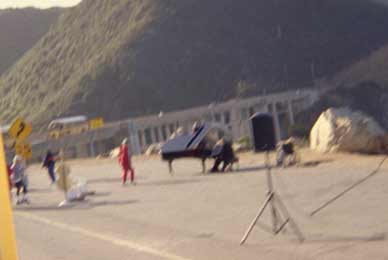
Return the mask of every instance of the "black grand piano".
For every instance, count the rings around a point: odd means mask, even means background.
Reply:
[[[173,160],[181,158],[197,158],[201,160],[202,164],[202,172],[205,173],[206,169],[206,159],[211,158],[213,154],[212,155],[212,150],[214,146],[219,139],[227,134],[226,130],[222,127],[214,124],[205,124],[200,126],[191,133],[187,134],[178,135],[171,139],[166,142],[161,148],[161,155],[163,160],[168,161],[169,165],[169,170],[171,174],[173,171],[172,164]]]

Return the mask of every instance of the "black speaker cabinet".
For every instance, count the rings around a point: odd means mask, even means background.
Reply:
[[[274,123],[272,115],[268,113],[256,113],[250,118],[251,126],[251,131],[253,144],[255,152],[268,151],[276,149],[276,140]]]

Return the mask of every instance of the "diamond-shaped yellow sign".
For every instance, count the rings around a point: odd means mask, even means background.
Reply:
[[[26,160],[31,159],[32,155],[32,148],[30,144],[28,143],[19,142],[15,144],[15,153],[21,156]]]
[[[17,118],[13,123],[9,130],[8,131],[8,135],[19,142],[24,140],[31,134],[32,130],[32,125],[23,121],[21,118]]]

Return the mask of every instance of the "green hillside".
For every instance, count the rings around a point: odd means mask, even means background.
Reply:
[[[12,9],[0,10],[0,38],[1,36],[0,45],[0,75],[14,64],[18,60],[22,57],[25,52],[32,48],[34,44],[48,32],[50,26],[56,22],[59,16],[63,11],[63,9],[55,8],[43,10],[28,8],[23,9]]]
[[[373,82],[379,85],[384,86],[388,88],[388,75],[387,71],[388,61],[388,45],[387,45],[374,52],[368,57],[361,60],[337,74],[332,80],[334,85],[345,86],[352,86],[364,82]]]
[[[101,1],[84,0],[80,5],[65,13],[41,40],[7,73],[0,80],[0,93],[3,98],[0,102],[2,120],[8,122],[17,115],[27,117],[35,123],[46,122],[52,118],[64,115],[85,114],[91,116],[103,116],[107,121],[126,117],[183,108],[236,97],[310,86],[314,78],[330,77],[340,70],[365,57],[388,42],[388,9],[382,5],[367,0],[330,0],[322,1],[300,0],[278,0],[274,1],[258,0],[108,0]]]

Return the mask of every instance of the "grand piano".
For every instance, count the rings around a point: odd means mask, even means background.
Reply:
[[[161,152],[162,160],[168,161],[170,174],[173,172],[172,164],[173,160],[181,158],[196,158],[201,160],[202,164],[202,172],[205,173],[206,169],[206,159],[210,158],[214,156],[214,152],[212,150],[214,146],[219,139],[227,134],[226,130],[222,127],[214,124],[204,124],[199,127],[192,132],[191,133],[178,135],[172,138],[165,143],[161,148]]]

